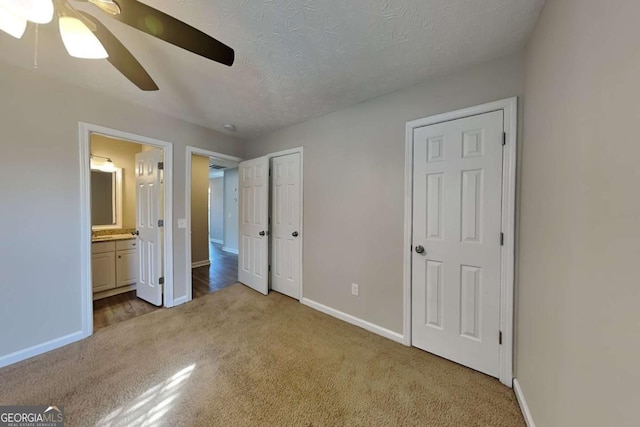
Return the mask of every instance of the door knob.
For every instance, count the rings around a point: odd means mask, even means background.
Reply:
[[[132,235],[134,235],[138,236],[139,235],[139,231],[137,230],[133,232],[132,231]]]
[[[265,231],[260,231],[259,234],[261,236],[265,236],[266,232],[265,234]]]
[[[293,237],[298,237],[298,235],[299,235],[297,231],[294,231],[292,234]]]
[[[415,247],[415,249],[416,253],[421,254],[425,253],[425,250],[423,246],[419,245]]]

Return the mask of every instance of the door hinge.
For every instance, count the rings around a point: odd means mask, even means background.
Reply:
[[[504,246],[504,233],[500,233],[500,245],[503,246]]]
[[[164,221],[163,219],[159,219],[158,222],[158,227],[164,227]]]
[[[413,247],[414,246],[410,245],[410,252],[413,252]]]
[[[507,136],[506,132],[503,132],[503,139],[502,143],[503,147],[505,144],[506,146]]]
[[[165,281],[165,278],[164,277],[160,277],[158,280],[158,282],[160,285],[164,285]]]
[[[164,170],[164,162],[159,162],[157,165],[158,170]]]
[[[499,345],[502,345],[502,331],[499,331]]]
[[[271,265],[269,265],[268,268],[268,272],[271,272]]]

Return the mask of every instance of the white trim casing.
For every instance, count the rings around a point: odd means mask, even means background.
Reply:
[[[90,180],[84,177],[90,177],[90,137],[88,128],[81,122],[79,128],[80,195],[80,270],[82,321],[82,338],[87,337],[91,335],[93,331],[93,298],[92,281],[91,258],[91,244],[92,236],[90,207],[91,201],[90,184]]]
[[[300,214],[300,231],[299,235],[300,239],[300,252],[299,263],[301,271],[300,272],[300,284],[299,288],[300,302],[304,299],[303,287],[304,275],[304,230],[304,148],[303,146],[271,153],[266,155],[269,159],[269,165],[271,168],[271,159],[291,154],[300,153],[300,189],[301,193],[299,210]],[[271,283],[271,278],[269,278],[269,283]],[[269,204],[271,210],[271,201]],[[269,251],[271,251],[271,247],[270,245]],[[272,214],[269,211],[269,216]],[[271,180],[269,184],[271,186]]]
[[[403,281],[403,327],[404,345],[411,346],[411,265],[413,190],[413,135],[415,129],[435,124],[500,110],[504,111],[504,129],[507,139],[504,148],[503,166],[502,211],[502,230],[505,239],[501,251],[501,281],[500,326],[503,340],[500,349],[500,381],[511,388],[513,380],[513,310],[515,247],[515,212],[517,129],[517,97],[506,99],[412,121],[406,123],[405,150],[405,209],[404,232]]]
[[[239,254],[239,250],[237,249],[227,247],[223,247],[222,250],[225,252],[227,252],[238,255]]]
[[[91,278],[91,228],[90,203],[90,134],[94,133],[163,149],[164,159],[164,219],[166,226],[164,232],[164,274],[165,278],[164,295],[164,307],[170,307],[174,306],[173,295],[174,290],[173,263],[173,193],[173,143],[87,123],[79,122],[80,184],[80,250],[81,258],[80,262],[82,291],[82,334],[84,338],[93,334],[93,306]]]
[[[404,343],[404,339],[403,335],[367,321],[316,302],[303,297],[300,301],[302,304],[341,320],[364,329],[368,331],[402,344]]]
[[[210,239],[210,242],[218,244],[224,244],[224,241],[220,239]]]
[[[83,330],[72,333],[22,350],[0,357],[0,368],[7,366],[47,352],[80,340],[85,338]]]
[[[185,217],[186,221],[185,234],[185,252],[186,266],[192,265],[191,240],[191,186],[192,164],[192,155],[199,155],[207,157],[212,157],[226,160],[230,160],[239,163],[243,159],[236,157],[192,146],[187,146],[185,160]],[[191,269],[187,268],[186,273],[185,282],[187,285],[186,295],[175,300],[174,304],[177,305],[191,301],[193,298],[193,292],[192,273]]]
[[[184,304],[190,301],[187,298],[186,294],[185,296],[180,297],[175,299],[174,302],[174,307],[177,306]]]
[[[524,395],[523,391],[517,378],[514,378],[513,383],[513,388],[527,427],[534,427],[536,426],[529,408]]]

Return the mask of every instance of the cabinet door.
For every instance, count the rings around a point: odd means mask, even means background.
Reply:
[[[115,252],[105,252],[107,253],[93,254],[92,257],[92,287],[94,292],[98,292],[115,288],[116,287],[115,266]]]
[[[137,250],[122,250],[117,252],[116,268],[117,274],[117,286],[120,287],[137,283],[138,261]]]

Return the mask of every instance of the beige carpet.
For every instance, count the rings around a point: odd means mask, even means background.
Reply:
[[[524,426],[513,391],[492,378],[414,348],[408,348],[318,312],[277,293],[265,297],[239,284],[173,309],[156,311],[125,322],[104,328],[88,339],[0,370],[0,405],[15,404],[63,405],[69,426],[137,426],[141,425],[196,426],[220,425],[307,426],[359,425],[364,426],[407,425],[436,426]]]

